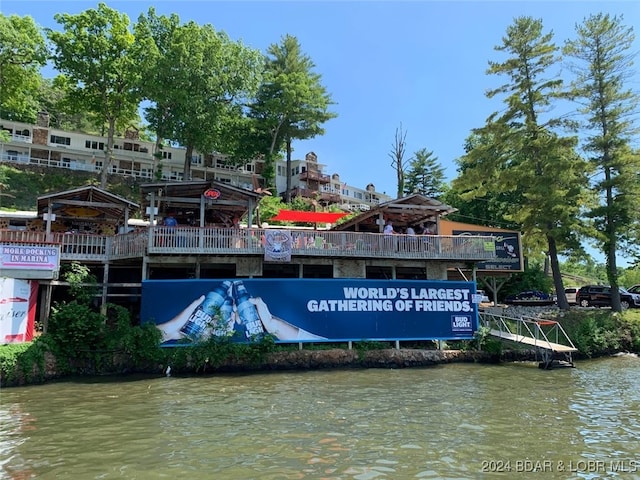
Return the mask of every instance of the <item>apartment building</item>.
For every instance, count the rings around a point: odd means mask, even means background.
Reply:
[[[317,155],[313,152],[308,152],[303,160],[295,160],[291,161],[292,196],[299,196],[316,199],[322,205],[338,204],[345,211],[367,211],[371,208],[393,199],[390,196],[376,191],[373,184],[367,185],[364,189],[346,184],[342,182],[338,173],[330,175],[325,173],[326,165],[319,163]],[[286,161],[279,161],[276,165],[276,186],[279,192],[284,192],[286,188]]]
[[[9,142],[0,142],[0,161],[92,172],[101,172],[107,140],[105,136],[87,134],[82,132],[66,131],[50,127],[48,113],[41,112],[35,125],[0,119],[0,128],[10,134]],[[158,150],[154,142],[141,139],[137,129],[129,127],[122,138],[115,138],[113,159],[109,173],[136,177],[144,181],[182,181],[186,149],[178,146],[165,146]],[[377,192],[371,183],[363,189],[342,183],[337,173],[330,176],[324,173],[325,165],[318,163],[316,154],[310,151],[303,160],[294,160],[291,165],[293,196],[301,196],[317,200],[323,205],[336,204],[349,211],[363,211],[392,199],[388,195]],[[257,159],[244,165],[228,166],[222,154],[194,152],[191,158],[191,180],[214,180],[237,187],[253,190],[262,183],[263,160]],[[279,161],[276,165],[276,186],[278,195],[286,190],[286,161]]]

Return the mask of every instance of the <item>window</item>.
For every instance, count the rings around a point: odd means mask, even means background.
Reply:
[[[102,142],[86,140],[85,143],[85,148],[96,150],[100,150],[103,151],[104,149],[104,142]]]
[[[162,157],[163,159],[167,159],[171,160],[172,158],[172,152],[168,152],[164,151],[162,153]]]
[[[50,143],[60,145],[70,145],[71,141],[70,137],[64,137],[55,135],[51,135],[50,138]]]

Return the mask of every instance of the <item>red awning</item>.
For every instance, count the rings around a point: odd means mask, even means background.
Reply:
[[[279,213],[271,220],[307,223],[334,223],[339,219],[347,215],[347,213],[321,212],[288,210],[280,210]]]

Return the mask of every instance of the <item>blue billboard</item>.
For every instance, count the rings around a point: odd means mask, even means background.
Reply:
[[[227,336],[239,341],[251,341],[266,334],[272,334],[278,342],[317,342],[375,340],[434,340],[471,339],[478,327],[478,297],[475,282],[342,279],[201,279],[197,280],[147,280],[142,283],[141,318],[143,322],[152,322],[161,330],[164,344],[169,345],[195,342],[213,336]]]

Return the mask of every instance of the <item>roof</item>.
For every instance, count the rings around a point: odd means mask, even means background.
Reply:
[[[153,197],[154,204],[158,209],[158,215],[163,216],[169,213],[188,216],[199,216],[200,201],[204,196],[207,221],[214,223],[228,223],[231,218],[236,217],[241,218],[251,209],[255,208],[262,195],[249,190],[213,180],[197,180],[193,181],[161,182],[141,184],[140,189],[142,197],[141,204],[144,209],[150,206]]]
[[[457,209],[432,198],[419,194],[413,194],[408,196],[383,203],[364,212],[343,223],[334,227],[334,230],[349,230],[379,232],[379,225],[375,222],[380,217],[392,221],[395,227],[406,227],[410,225],[418,225],[427,221],[434,220],[440,216],[455,212]]]
[[[37,210],[39,216],[47,212],[51,203],[52,212],[60,219],[68,218],[97,220],[102,219],[119,219],[124,217],[125,210],[132,212],[139,209],[139,204],[92,185],[45,195],[37,197]]]

